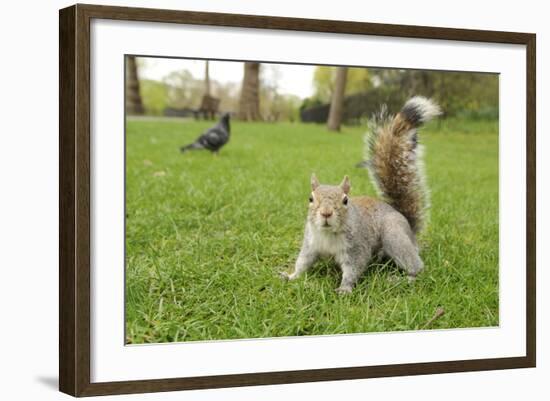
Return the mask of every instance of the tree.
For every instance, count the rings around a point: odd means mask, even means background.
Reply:
[[[201,79],[194,79],[191,73],[187,70],[182,70],[178,71],[174,71],[162,79],[167,88],[167,104],[171,107],[182,109],[183,108],[198,108],[200,104],[200,100],[204,92],[204,81]]]
[[[236,83],[232,82],[227,82],[223,84],[216,81],[211,81],[212,89],[215,94],[216,92],[216,97],[220,99],[220,110],[229,111],[237,111],[239,108],[239,101],[240,85]]]
[[[347,77],[345,94],[349,95],[366,92],[368,90],[372,87],[371,79],[368,68],[348,68],[348,72]]]
[[[167,106],[168,93],[167,86],[163,83],[159,81],[147,79],[142,79],[140,82],[140,90],[141,96],[146,113],[149,115],[161,116]]]
[[[314,98],[319,100],[322,103],[329,102],[332,96],[334,85],[334,68],[325,66],[317,66],[314,71],[313,83],[314,89]]]
[[[206,96],[210,96],[211,92],[210,78],[209,73],[209,61],[207,60],[205,64],[205,94]]]
[[[328,120],[328,129],[332,131],[339,131],[342,119],[347,76],[348,71],[348,67],[338,67],[336,71],[334,83],[334,90],[332,96],[331,103]]]
[[[140,91],[140,86],[136,56],[127,56],[126,61],[126,98],[125,100],[127,113],[131,115],[140,115],[144,113],[144,109]]]
[[[243,79],[239,107],[239,113],[238,115],[241,120],[248,121],[256,121],[261,119],[260,110],[260,81],[259,77],[260,67],[260,63],[250,62],[244,62],[244,75]]]
[[[324,103],[330,102],[334,89],[336,67],[319,66],[315,68],[313,80],[313,84],[315,93],[314,97]],[[352,94],[365,92],[372,87],[371,79],[368,68],[364,68],[348,67],[345,94],[346,96]]]

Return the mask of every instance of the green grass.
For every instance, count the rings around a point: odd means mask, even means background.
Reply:
[[[422,256],[426,267],[415,283],[409,284],[403,274],[392,264],[371,266],[350,296],[338,296],[334,290],[339,284],[340,271],[333,261],[320,262],[306,275],[293,283],[279,280],[278,271],[291,269],[300,247],[308,202],[310,173],[315,171],[322,182],[337,184],[346,173],[352,178],[353,194],[374,194],[366,171],[353,167],[361,159],[363,127],[345,128],[342,134],[329,133],[322,126],[298,124],[234,123],[231,141],[216,158],[208,152],[178,153],[179,146],[191,141],[211,123],[156,120],[131,120],[127,122],[126,221],[126,334],[128,343],[141,343],[412,330],[422,329],[439,306],[446,312],[428,327],[439,328],[498,326],[498,124],[494,122],[443,121],[430,124],[420,135],[426,149],[426,165],[432,196],[431,221],[421,238]]]

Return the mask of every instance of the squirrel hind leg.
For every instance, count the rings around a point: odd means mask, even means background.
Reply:
[[[384,234],[382,240],[383,250],[386,255],[395,261],[397,265],[407,273],[410,278],[414,278],[421,272],[424,267],[423,262],[419,255],[418,247],[412,237],[404,230],[398,227],[394,227],[385,233]]]

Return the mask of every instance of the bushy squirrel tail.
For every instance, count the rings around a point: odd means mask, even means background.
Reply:
[[[394,116],[387,116],[385,106],[379,115],[371,120],[369,132],[366,137],[367,165],[371,178],[382,198],[393,207],[406,217],[414,233],[420,232],[427,219],[429,204],[429,194],[423,170],[422,155],[422,148],[418,143],[417,130],[422,124],[441,114],[441,110],[437,104],[426,98],[417,96],[408,100],[399,113]]]

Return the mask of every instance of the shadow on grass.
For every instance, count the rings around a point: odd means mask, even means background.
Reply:
[[[382,259],[382,260],[371,262],[362,275],[360,280],[368,279],[377,276],[406,276],[402,269],[400,269],[394,261],[390,259]],[[335,281],[340,282],[342,273],[340,267],[332,257],[327,259],[316,262],[312,268],[308,271],[308,276],[313,277],[323,277],[330,276]]]

